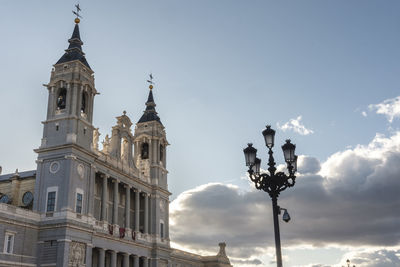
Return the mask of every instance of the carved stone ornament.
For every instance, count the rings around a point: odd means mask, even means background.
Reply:
[[[165,212],[165,202],[162,198],[159,203],[160,208],[161,212]]]
[[[226,244],[225,242],[220,242],[222,243],[219,243],[220,250],[219,251],[217,255],[217,256],[226,257],[227,257],[225,250]]]
[[[54,174],[58,172],[60,168],[60,163],[58,161],[54,161],[50,164],[49,169],[50,173]]]
[[[107,133],[103,142],[102,141],[103,147],[103,148],[102,152],[106,154],[110,153],[109,152],[110,144],[110,139]]]
[[[99,132],[99,128],[95,128],[93,132],[93,147],[95,150],[99,150],[98,149],[99,136],[101,135]]]
[[[83,179],[84,177],[85,172],[85,168],[83,164],[78,164],[77,169],[77,171],[79,178]]]
[[[69,262],[68,266],[71,267],[81,267],[85,266],[86,248],[86,244],[78,242],[73,241],[70,243],[69,258]]]

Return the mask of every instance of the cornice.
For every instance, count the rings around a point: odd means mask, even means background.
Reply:
[[[95,127],[90,123],[84,119],[81,118],[74,115],[67,115],[65,116],[61,116],[57,118],[50,119],[40,122],[43,124],[45,124],[59,121],[64,120],[78,120],[82,121],[85,125],[92,128],[93,129],[95,129]]]

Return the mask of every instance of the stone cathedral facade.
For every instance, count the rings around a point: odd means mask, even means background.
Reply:
[[[228,258],[225,253],[225,243],[220,243],[219,253],[215,256],[202,256],[171,248],[169,233],[169,196],[166,165],[168,144],[165,129],[156,111],[151,84],[144,113],[134,127],[132,122],[125,112],[117,118],[110,135],[106,135],[100,151],[98,129],[93,125],[94,101],[97,92],[94,80],[94,74],[83,53],[79,29],[79,19],[75,19],[75,27],[68,48],[52,69],[50,81],[46,86],[48,91],[48,105],[46,119],[43,123],[43,136],[40,147],[34,150],[38,154],[36,170],[0,175],[0,266],[67,266],[82,267],[86,266],[137,267],[227,267],[231,266]]]

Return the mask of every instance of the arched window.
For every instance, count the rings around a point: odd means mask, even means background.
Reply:
[[[160,161],[163,161],[164,155],[164,146],[162,145],[160,145],[160,154],[159,152],[160,157]]]
[[[149,157],[149,147],[148,143],[143,143],[141,147],[141,158],[144,159],[148,159]]]
[[[86,113],[87,111],[87,93],[83,92],[82,91],[81,106],[81,113]]]
[[[66,102],[67,90],[65,88],[61,88],[63,89],[60,89],[57,99],[57,109],[60,110],[65,109],[66,107]]]

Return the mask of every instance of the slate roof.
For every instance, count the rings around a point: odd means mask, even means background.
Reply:
[[[71,37],[68,41],[69,43],[69,47],[65,51],[64,55],[58,60],[56,64],[64,63],[70,61],[77,60],[81,61],[84,65],[90,68],[90,66],[86,60],[84,52],[82,51],[82,47],[83,43],[80,38],[79,26],[76,22],[73,33]]]
[[[36,176],[36,170],[33,170],[29,171],[19,172],[18,174],[21,180],[22,179],[29,178],[35,176]],[[12,177],[15,176],[15,173],[12,173],[8,174],[0,175],[0,181],[4,181],[8,180]]]
[[[147,122],[152,121],[158,121],[162,126],[162,123],[155,109],[156,104],[155,104],[153,96],[152,90],[150,90],[147,102],[146,103],[146,108],[143,115],[141,117],[138,122],[139,123]]]

